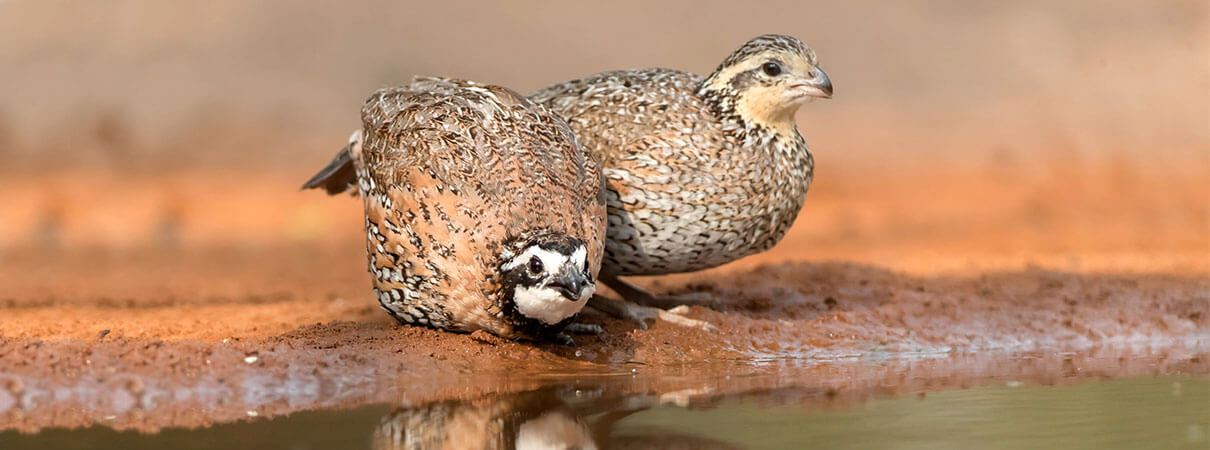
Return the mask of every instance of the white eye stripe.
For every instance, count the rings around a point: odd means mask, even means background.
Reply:
[[[546,274],[553,274],[558,272],[566,260],[566,256],[558,253],[538,248],[534,248],[534,254],[543,262],[543,272]]]
[[[560,253],[534,246],[528,248],[521,254],[511,259],[508,263],[503,266],[503,270],[508,271],[528,263],[532,257],[536,256],[542,261],[544,273],[550,274],[557,273],[561,266],[568,261],[568,257]],[[582,268],[584,251],[582,247],[573,252],[572,258],[579,258],[579,262],[575,259],[571,259],[578,267]]]
[[[506,271],[512,270],[523,264],[527,263],[534,254],[535,247],[527,248],[527,249],[519,255],[513,257],[501,268]]]
[[[573,262],[579,270],[584,270],[587,256],[585,248],[581,246],[576,249],[573,253],[571,257]]]

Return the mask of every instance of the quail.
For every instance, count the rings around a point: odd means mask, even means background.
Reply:
[[[587,150],[602,161],[608,186],[607,199],[608,227],[600,280],[630,301],[653,307],[667,308],[690,300],[686,297],[654,296],[618,277],[689,272],[715,267],[770,248],[783,237],[802,208],[813,174],[813,158],[795,123],[795,112],[811,99],[832,97],[832,84],[818,63],[815,52],[797,38],[783,35],[764,35],[751,39],[725,58],[713,73],[705,76],[662,68],[606,72],[547,87],[528,97],[565,118]],[[633,307],[634,303],[598,305],[598,298],[590,304],[641,320],[651,315]]]
[[[382,418],[372,437],[372,448],[381,450],[430,449],[591,449],[600,448],[595,441],[592,424],[573,409],[550,388],[534,391],[491,395],[473,399],[439,401],[396,409]]]
[[[418,77],[406,86],[377,90],[361,109],[362,126],[330,163],[303,186],[337,194],[353,187],[364,202],[367,256],[374,292],[381,307],[400,322],[462,332],[483,330],[508,339],[553,339],[572,344],[563,331],[592,295],[603,249],[605,225],[604,183],[599,162],[589,157],[563,120],[508,88],[455,79]]]

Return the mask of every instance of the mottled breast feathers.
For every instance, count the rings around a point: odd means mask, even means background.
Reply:
[[[799,133],[778,134],[775,130],[751,126],[734,116],[719,114],[716,105],[695,94],[704,77],[671,69],[647,69],[607,72],[547,87],[529,96],[533,101],[547,106],[565,118],[587,150],[605,161],[609,222],[604,271],[619,276],[677,273],[714,267],[772,247],[785,234],[800,209],[812,175],[813,161]]]

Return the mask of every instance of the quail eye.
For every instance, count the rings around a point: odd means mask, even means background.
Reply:
[[[531,273],[537,274],[543,272],[543,265],[541,261],[537,256],[533,256],[528,263],[528,268]]]
[[[772,62],[767,62],[762,65],[762,70],[766,75],[771,76],[779,76],[782,72],[782,67],[778,63]]]

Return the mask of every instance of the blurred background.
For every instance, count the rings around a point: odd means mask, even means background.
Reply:
[[[815,182],[793,231],[777,249],[737,264],[793,259],[834,259],[866,262],[911,271],[1039,265],[1076,270],[1206,271],[1210,264],[1210,13],[1207,1],[827,2],[512,2],[170,1],[0,0],[0,259],[6,267],[41,267],[79,252],[108,255],[199,249],[325,249],[359,278],[363,265],[360,201],[297,189],[341,147],[358,122],[359,105],[374,89],[407,82],[415,74],[463,77],[530,92],[552,83],[611,69],[666,67],[706,74],[743,41],[763,33],[794,34],[814,48],[836,87],[835,99],[805,105],[797,118],[818,162]]]

